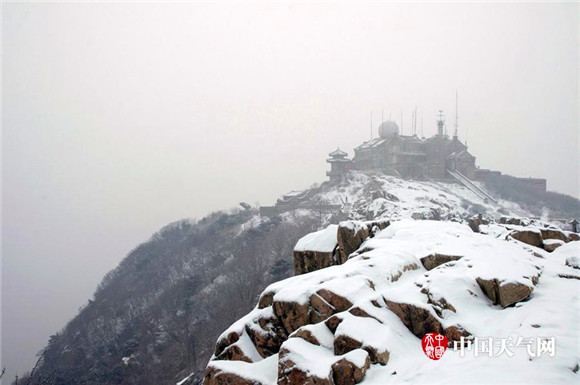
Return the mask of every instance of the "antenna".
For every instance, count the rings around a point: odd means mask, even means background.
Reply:
[[[456,104],[455,108],[456,110],[455,123],[454,138],[457,138],[458,136],[458,92],[456,89]]]
[[[421,137],[424,138],[423,123],[423,117],[422,115],[421,122]]]
[[[403,109],[401,109],[401,135],[403,135]]]
[[[444,134],[444,124],[445,126],[443,112],[442,110],[439,110],[439,113],[437,122],[438,132],[438,136],[443,136]]]
[[[413,118],[413,135],[417,136],[417,106],[415,106],[415,111]]]
[[[372,135],[373,123],[372,124],[373,117],[372,110],[371,108],[370,119],[370,138],[372,141]]]

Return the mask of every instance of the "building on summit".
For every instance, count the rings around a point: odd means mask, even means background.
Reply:
[[[459,173],[469,179],[474,179],[476,175],[475,157],[469,153],[466,145],[459,141],[456,129],[452,139],[446,134],[444,117],[441,112],[437,121],[438,131],[436,135],[428,139],[420,138],[416,135],[401,135],[397,124],[391,120],[383,122],[379,127],[379,137],[363,143],[354,149],[355,154],[352,161],[345,158],[347,154],[339,150],[332,152],[327,162],[331,164],[331,171],[327,173],[331,181],[339,179],[350,169],[365,171],[376,171],[395,176],[417,179],[443,179],[453,177],[452,173]]]

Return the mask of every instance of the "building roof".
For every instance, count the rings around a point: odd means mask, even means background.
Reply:
[[[346,157],[348,153],[341,151],[338,147],[337,150],[333,151],[334,152],[329,153],[329,156],[334,157]]]
[[[467,157],[474,158],[474,156],[470,154],[467,150],[464,150],[457,153],[454,152],[450,154],[447,158],[447,159],[462,158]]]
[[[355,151],[365,149],[375,148],[396,139],[402,142],[413,143],[424,143],[424,141],[416,136],[395,135],[387,139],[380,138],[376,138],[369,141],[363,142],[362,144],[355,148]]]
[[[331,163],[346,163],[353,162],[349,159],[343,158],[328,158],[326,161],[326,162]]]

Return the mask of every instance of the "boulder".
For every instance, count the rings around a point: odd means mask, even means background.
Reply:
[[[530,223],[527,219],[515,217],[502,216],[499,221],[500,224],[504,224],[522,226],[526,226]]]
[[[328,328],[333,334],[337,331],[336,330],[340,324],[343,320],[343,318],[339,316],[335,315],[332,316],[325,321],[325,324]]]
[[[353,385],[358,383],[362,381],[366,373],[370,366],[370,360],[368,354],[362,366],[357,365],[347,358],[343,358],[334,363],[332,366],[334,385]]]
[[[309,323],[310,319],[310,305],[307,303],[302,304],[297,302],[277,301],[273,301],[273,305],[274,313],[282,323],[287,334],[289,335],[300,327]]]
[[[347,335],[340,335],[335,337],[334,342],[334,355],[342,355],[359,348],[363,347],[363,343]]]
[[[580,234],[573,232],[568,232],[568,236],[570,241],[576,241],[580,240]]]
[[[389,300],[385,300],[387,306],[403,323],[413,334],[419,338],[421,338],[426,334],[431,332],[440,333],[442,334],[443,328],[441,324],[429,310],[424,308],[409,304],[403,303],[397,303]]]
[[[338,225],[331,225],[326,228],[319,231],[307,234],[298,241],[294,248],[294,261],[295,275],[303,274],[337,264],[337,259],[335,256],[335,251],[337,247],[337,239]]]
[[[532,246],[538,247],[542,247],[543,241],[542,235],[540,231],[528,230],[513,230],[509,235],[513,238],[517,240]]]
[[[231,332],[226,335],[219,338],[216,344],[216,348],[214,354],[216,357],[220,355],[227,347],[233,344],[238,341],[241,335],[237,332]]]
[[[468,226],[473,230],[471,231],[479,233],[480,231],[480,226],[482,225],[486,225],[490,223],[489,219],[482,217],[484,216],[480,213],[468,219]]]
[[[294,251],[293,255],[294,259],[294,265],[295,275],[304,274],[313,271],[319,270],[336,264],[334,256],[334,251],[326,252],[314,251],[310,251],[306,250],[304,251]]]
[[[457,325],[446,327],[443,334],[447,337],[449,341],[461,341],[461,337],[464,337],[464,339],[468,339],[473,336],[470,333],[462,327]]]
[[[556,229],[546,228],[548,229],[540,229],[541,234],[543,239],[545,240],[550,239],[560,240],[564,242],[568,242],[569,238],[563,231]]]
[[[390,220],[382,219],[383,220],[378,219],[380,220],[369,221],[365,222],[366,225],[370,233],[371,230],[376,227],[380,230],[382,230],[386,228],[391,224]]]
[[[203,385],[263,385],[261,382],[254,380],[247,379],[233,373],[222,371],[221,369],[213,367],[212,365],[208,365],[205,372],[204,376]]]
[[[372,346],[363,346],[363,349],[369,353],[369,356],[371,363],[375,364],[386,365],[388,362],[390,357],[390,353],[388,350],[384,349],[380,349],[376,347]]]
[[[544,241],[544,249],[549,252],[552,252],[565,243],[563,240],[555,239],[548,239]]]
[[[486,295],[494,304],[498,304],[505,308],[529,297],[533,290],[532,286],[520,283],[511,283],[503,284],[497,279],[487,279],[477,278],[476,280],[482,290]]]
[[[245,353],[239,345],[236,343],[231,345],[224,349],[222,353],[214,358],[215,360],[238,361],[242,361],[250,363],[254,362],[245,354]]]
[[[317,323],[325,320],[332,315],[336,313],[335,307],[330,304],[322,297],[318,293],[314,293],[310,298],[311,310],[310,321],[313,323]]]
[[[273,301],[273,297],[275,294],[275,292],[265,292],[261,294],[261,295],[258,302],[258,307],[259,309],[263,309],[272,305]]]
[[[353,221],[344,221],[339,224],[337,237],[338,249],[338,261],[340,265],[348,260],[349,255],[358,249],[365,239],[369,237],[369,229],[363,222]]]
[[[277,353],[279,350],[281,345],[287,338],[286,331],[278,318],[274,316],[270,317],[258,319],[257,325],[255,324],[246,325],[246,331],[256,348],[256,349],[261,356],[265,358]]]
[[[330,369],[327,377],[319,377],[313,374],[309,371],[296,365],[296,363],[289,358],[290,351],[284,348],[280,349],[280,357],[278,363],[278,376],[277,385],[334,385]]]
[[[455,261],[462,258],[462,256],[445,255],[443,254],[434,253],[420,259],[423,265],[427,270],[431,270],[440,265],[451,261]]]
[[[353,304],[347,299],[329,290],[325,289],[320,289],[315,293],[323,299],[334,308],[336,312],[340,312],[348,310]],[[374,286],[371,282],[371,287],[375,287]]]
[[[289,337],[292,338],[301,338],[310,343],[318,346],[321,344],[318,340],[310,330],[302,328],[300,328]]]

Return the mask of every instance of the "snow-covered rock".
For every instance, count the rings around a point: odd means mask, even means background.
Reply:
[[[580,363],[580,307],[579,303],[580,277],[571,280],[577,275],[579,242],[563,243],[551,253],[517,240],[510,235],[528,222],[481,225],[482,233],[476,233],[465,224],[447,222],[400,220],[368,237],[344,263],[290,278],[271,285],[264,291],[256,308],[225,331],[218,341],[215,354],[206,369],[205,384],[329,384],[446,383],[574,383],[578,378],[573,369]],[[527,347],[512,348],[514,354],[489,357],[464,355],[450,348],[440,361],[431,361],[423,354],[420,337],[429,332],[438,332],[445,335],[451,342],[491,337],[501,339],[535,339],[553,337],[556,342],[556,356],[530,355]],[[233,346],[244,353],[238,357],[222,355]],[[542,232],[531,229],[543,239]]]

